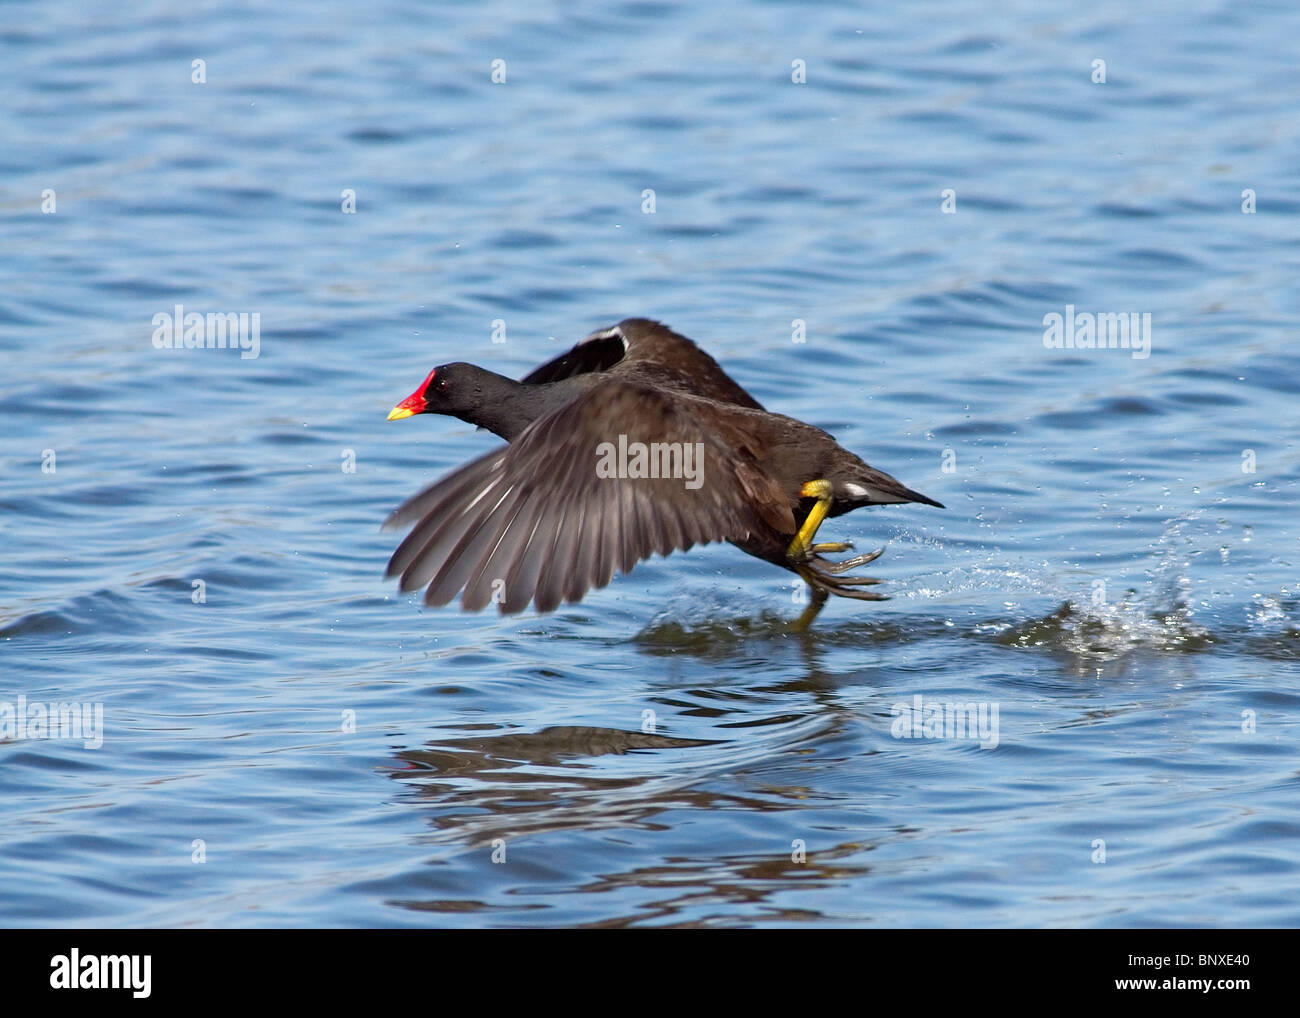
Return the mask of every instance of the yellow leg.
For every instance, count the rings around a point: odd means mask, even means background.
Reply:
[[[802,560],[809,554],[817,531],[831,507],[833,489],[831,483],[825,480],[814,480],[804,484],[800,490],[801,497],[811,497],[817,500],[789,547],[787,553],[789,557],[797,561]]]

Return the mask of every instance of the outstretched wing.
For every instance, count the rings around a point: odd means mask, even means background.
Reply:
[[[425,603],[443,606],[463,590],[462,606],[477,611],[496,598],[503,612],[520,612],[532,601],[539,611],[551,611],[563,600],[578,602],[589,589],[605,586],[618,568],[627,573],[641,559],[713,541],[738,540],[765,530],[794,533],[793,511],[779,484],[762,469],[737,432],[713,414],[707,425],[699,419],[699,404],[635,384],[613,381],[588,391],[532,425],[511,444],[462,467],[409,500],[394,512],[385,526],[415,524],[389,561],[387,576],[400,575],[404,592],[427,586]],[[635,461],[638,447],[647,449],[639,468]]]
[[[526,384],[553,382],[580,374],[609,371],[622,363],[619,373],[624,377],[661,388],[671,389],[738,406],[762,410],[762,405],[728,375],[714,359],[691,340],[660,323],[648,319],[629,318],[614,326],[591,334],[568,351],[535,369],[522,380]]]
[[[628,344],[616,325],[615,327],[591,334],[568,351],[535,369],[521,380],[526,384],[542,384],[557,381],[581,374],[606,371],[624,359]]]

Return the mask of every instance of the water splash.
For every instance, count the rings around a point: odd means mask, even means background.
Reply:
[[[1092,580],[1091,597],[1067,600],[1049,615],[1007,629],[998,635],[999,642],[1010,645],[1054,648],[1084,659],[1108,660],[1141,650],[1195,652],[1206,648],[1217,642],[1209,630],[1194,619],[1192,570],[1193,559],[1199,554],[1197,524],[1204,511],[1199,509],[1167,522],[1161,535],[1152,545],[1154,560],[1145,570],[1145,581],[1138,587],[1128,589],[1119,600],[1109,599],[1105,580]]]

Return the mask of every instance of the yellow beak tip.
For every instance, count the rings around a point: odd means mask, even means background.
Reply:
[[[395,406],[389,413],[387,419],[389,421],[400,420],[414,415],[413,411],[405,407]]]

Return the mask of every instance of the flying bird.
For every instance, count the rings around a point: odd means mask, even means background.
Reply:
[[[846,573],[876,559],[884,549],[833,562],[823,556],[852,550],[850,542],[815,542],[822,521],[864,506],[916,502],[944,508],[841,447],[829,433],[793,418],[769,412],[691,340],[654,321],[634,317],[596,332],[518,381],[465,362],[435,366],[420,387],[391,410],[389,421],[427,413],[453,416],[491,431],[509,443],[455,470],[408,500],[391,514],[385,527],[411,526],[386,567],[404,592],[426,588],[425,604],[442,607],[460,594],[464,609],[480,610],[495,599],[503,613],[521,612],[531,603],[542,613],[579,600],[645,558],[719,540],[803,577],[813,595],[799,623],[809,624],[830,596],[884,601],[885,595],[862,589],[882,581]]]

